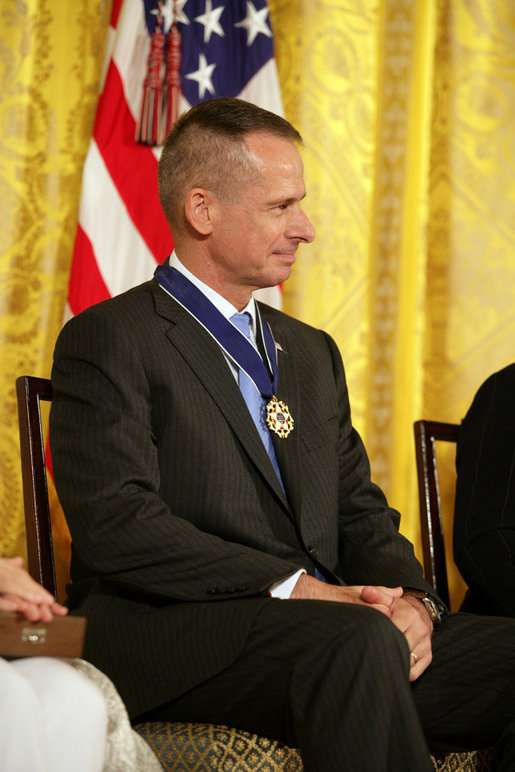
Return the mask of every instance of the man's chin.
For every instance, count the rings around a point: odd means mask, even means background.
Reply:
[[[294,263],[294,257],[290,264],[283,264],[277,267],[273,272],[274,279],[273,283],[268,286],[276,286],[285,282],[291,275]]]
[[[289,278],[292,272],[293,261],[291,265],[277,265],[269,269],[266,273],[262,274],[254,284],[254,290],[262,290],[272,288],[282,284]]]

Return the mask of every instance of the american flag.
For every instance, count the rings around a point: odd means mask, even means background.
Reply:
[[[268,8],[265,0],[146,0],[114,0],[106,47],[101,90],[93,132],[84,168],[78,225],[70,277],[67,316],[75,315],[90,305],[117,294],[151,277],[157,263],[161,263],[173,249],[173,241],[158,199],[157,170],[160,148],[136,142],[152,36],[158,20],[165,39],[175,21],[180,37],[180,98],[178,113],[201,101],[219,96],[237,96],[281,114],[282,106],[274,56],[273,39]],[[280,307],[280,290],[261,290],[258,296],[275,306]],[[165,55],[160,67],[165,68]]]

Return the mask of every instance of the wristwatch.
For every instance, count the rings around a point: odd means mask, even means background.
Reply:
[[[442,621],[442,613],[443,609],[441,610],[433,598],[423,591],[412,589],[407,589],[405,593],[416,597],[424,605],[434,626],[439,625]]]

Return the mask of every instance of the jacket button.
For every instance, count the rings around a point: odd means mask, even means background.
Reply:
[[[318,558],[318,554],[316,549],[311,545],[310,544],[307,548],[307,551],[310,556],[312,559],[316,559]]]

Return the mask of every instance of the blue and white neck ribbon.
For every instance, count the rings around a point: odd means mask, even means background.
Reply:
[[[195,318],[199,323],[216,341],[237,367],[245,371],[263,397],[268,400],[267,409],[267,425],[280,437],[286,437],[292,431],[294,422],[286,405],[275,397],[278,381],[277,355],[275,343],[268,323],[263,321],[256,305],[256,316],[264,345],[268,366],[268,370],[261,356],[251,343],[215,306],[190,280],[174,268],[166,264],[156,267],[154,277],[161,287]]]

